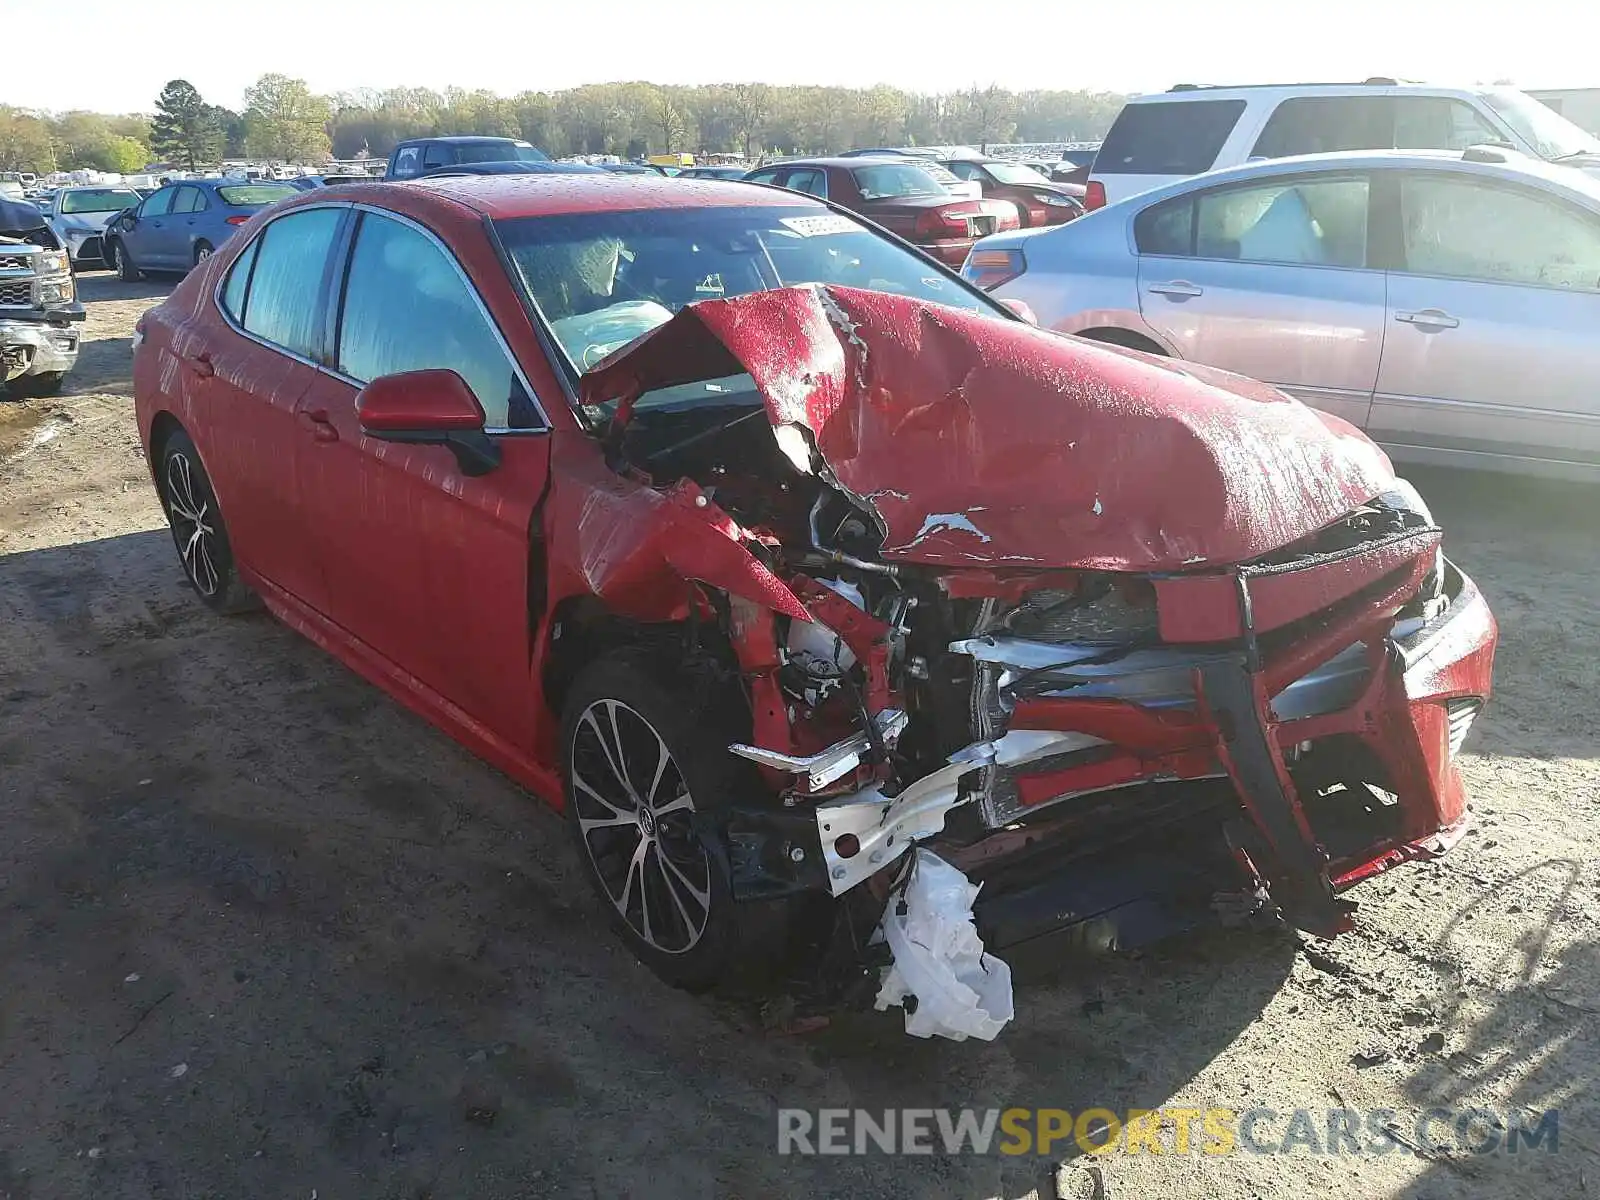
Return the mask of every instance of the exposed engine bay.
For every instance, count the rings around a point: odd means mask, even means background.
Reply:
[[[1444,558],[1428,507],[1364,442],[1272,392],[1263,402],[1312,449],[1263,484],[1230,476],[1210,412],[1173,430],[1174,479],[1129,481],[1130,464],[1092,478],[1067,453],[1095,435],[1098,412],[1062,433],[1040,397],[1025,428],[964,428],[966,397],[999,357],[955,363],[923,310],[901,328],[897,299],[816,288],[798,322],[828,353],[794,354],[776,371],[768,343],[753,346],[749,311],[721,326],[717,304],[699,305],[601,365],[592,380],[615,398],[612,455],[617,470],[700,511],[749,554],[760,588],[699,591],[738,663],[751,732],[729,751],[759,767],[770,811],[730,824],[737,896],[796,887],[843,898],[888,895],[907,849],[921,844],[984,885],[975,916],[986,943],[997,948],[1071,928],[1093,946],[1128,946],[1207,920],[1277,917],[1326,938],[1350,928],[1348,886],[1409,858],[1443,852],[1464,830],[1465,800],[1451,759],[1487,695],[1494,623],[1472,583]],[[1015,340],[1065,363],[1091,352],[1133,389],[1165,386],[1142,356],[1033,343],[1046,336],[1026,329]],[[1016,455],[1016,473],[995,480],[960,458],[968,477],[951,481],[948,443],[981,436]],[[945,415],[900,407],[886,421],[885,361],[896,351],[940,380],[895,377],[897,393],[943,397]],[[1228,399],[1261,400],[1218,373],[1185,373]],[[689,318],[687,363],[660,353]],[[1060,375],[1026,380],[1059,404]],[[1081,526],[1095,549],[1080,553],[1069,543]],[[721,305],[770,305],[773,294]],[[757,603],[762,588],[785,602]]]

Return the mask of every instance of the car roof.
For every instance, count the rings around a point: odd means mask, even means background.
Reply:
[[[789,159],[769,166],[794,167],[826,167],[855,170],[865,167],[890,165],[901,166],[922,166],[923,156],[912,156],[884,155],[875,163],[871,155],[848,157],[822,157]],[[929,157],[925,161],[936,161]]]
[[[493,142],[522,143],[525,139],[494,135],[440,135],[438,136],[425,136],[406,139],[397,145],[405,145],[425,143],[474,143]]]
[[[493,220],[570,214],[591,211],[624,211],[664,208],[755,206],[790,206],[811,202],[803,195],[757,185],[740,185],[737,181],[685,179],[652,173],[639,175],[599,172],[570,174],[464,175],[425,177],[412,181],[341,184],[314,193],[325,200],[344,199],[368,202],[407,211],[406,197],[431,194],[454,202]]]
[[[1240,97],[1265,96],[1275,93],[1285,96],[1308,95],[1329,96],[1374,93],[1413,92],[1436,95],[1482,94],[1496,89],[1483,85],[1440,83],[1400,80],[1384,77],[1377,77],[1363,81],[1279,83],[1229,85],[1214,85],[1178,84],[1166,91],[1129,97],[1128,104],[1196,100],[1210,100]]]
[[[1257,161],[1188,177],[1128,199],[1132,201],[1148,201],[1230,182],[1320,170],[1390,169],[1413,168],[1450,171],[1512,181],[1534,182],[1587,197],[1600,204],[1600,181],[1577,169],[1511,153],[1502,161],[1483,161],[1464,156],[1471,151],[1389,150],[1359,150],[1321,153]]]

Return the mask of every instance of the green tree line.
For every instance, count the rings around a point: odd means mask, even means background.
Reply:
[[[929,95],[881,85],[867,88],[734,84],[663,86],[645,82],[598,84],[560,91],[526,91],[507,97],[486,90],[397,88],[315,95],[302,80],[268,73],[246,89],[240,113],[208,103],[186,80],[171,80],[156,99],[153,115],[80,112],[53,114],[0,105],[0,170],[44,171],[89,168],[130,172],[154,163],[186,167],[217,164],[223,157],[317,162],[327,157],[386,156],[399,139],[434,134],[480,134],[522,137],[556,157],[580,153],[610,153],[628,156],[670,152],[819,153],[873,145],[916,145],[1088,140],[1102,136],[1124,100],[1120,95],[1069,90],[1012,91],[994,86]]]

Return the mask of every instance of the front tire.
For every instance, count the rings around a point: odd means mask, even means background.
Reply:
[[[564,707],[563,742],[568,824],[586,873],[612,924],[634,955],[668,984],[695,992],[764,976],[776,955],[787,948],[790,914],[787,902],[736,902],[731,893],[726,854],[706,818],[746,788],[740,761],[728,752],[728,722],[692,694],[668,681],[668,673],[642,653],[620,652],[595,661],[577,679]]]
[[[255,596],[239,578],[225,524],[214,491],[193,442],[183,430],[175,430],[163,442],[158,467],[159,490],[186,577],[203,602],[219,613],[234,614],[255,607]]]
[[[111,264],[118,274],[120,279],[125,282],[140,282],[144,277],[143,272],[136,267],[128,253],[124,243],[118,239],[111,242]]]

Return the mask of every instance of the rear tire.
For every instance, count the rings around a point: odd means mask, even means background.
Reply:
[[[595,661],[580,674],[569,694],[563,717],[563,764],[569,829],[588,877],[615,930],[634,955],[667,984],[695,992],[737,983],[763,983],[788,947],[793,901],[734,901],[728,876],[727,855],[705,817],[750,790],[748,777],[726,747],[734,738],[727,717],[673,681],[667,669],[639,651],[620,651]]]
[[[218,502],[195,445],[185,431],[176,428],[164,441],[160,450],[157,475],[159,490],[186,577],[203,602],[216,611],[230,616],[257,607],[256,595],[240,580]]]
[[[119,239],[112,241],[110,251],[111,265],[117,272],[121,280],[125,282],[140,282],[144,277],[143,272],[137,268],[129,255],[124,243]]]
[[[200,268],[215,251],[210,243],[202,240],[196,243],[194,251],[194,268]]]

